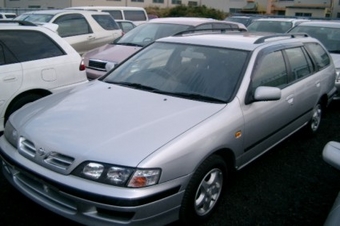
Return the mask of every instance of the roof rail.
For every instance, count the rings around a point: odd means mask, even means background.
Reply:
[[[263,43],[268,39],[272,38],[287,37],[293,38],[302,37],[309,37],[309,35],[305,33],[292,33],[288,34],[277,34],[265,36],[258,39],[254,42],[254,44],[258,44]]]
[[[235,28],[232,27],[228,28],[214,28],[196,29],[192,29],[179,32],[173,35],[174,36],[180,36],[182,35],[195,33],[202,32],[202,33],[209,32],[216,32],[225,33],[227,31],[233,31],[246,32],[247,30],[248,29],[240,28]]]
[[[38,25],[28,21],[16,20],[0,20],[0,24],[18,24],[24,26],[38,26]]]

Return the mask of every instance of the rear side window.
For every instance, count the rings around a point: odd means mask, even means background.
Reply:
[[[0,33],[0,39],[3,44],[13,53],[20,62],[24,62],[29,61],[41,59],[53,57],[64,55],[64,53],[60,47],[51,39],[43,33],[36,31],[22,31],[2,30]]]
[[[107,15],[93,15],[94,20],[104,29],[107,30],[115,30],[120,29],[118,25],[112,17],[113,16]]]
[[[18,61],[11,51],[10,52],[3,43],[4,42],[0,41],[0,66],[5,65],[16,63],[18,63]]]
[[[128,10],[124,10],[125,19],[127,20],[136,21],[145,21],[147,20],[146,15],[144,11]]]
[[[282,52],[280,51],[275,51],[277,52],[272,52],[267,54],[263,57],[256,63],[255,70],[255,74],[252,83],[252,88],[254,89],[260,86],[283,87],[287,85],[288,83],[288,78],[285,63]]]
[[[289,64],[290,64],[291,74],[293,76],[292,80],[297,80],[311,74],[313,70],[312,67],[311,62],[307,60],[303,51],[301,48],[292,48],[290,49],[286,49],[285,52],[288,58]]]
[[[330,58],[326,51],[322,46],[317,43],[307,43],[305,45],[311,56],[312,56],[316,63],[317,69],[319,70],[329,65],[330,63]]]
[[[53,23],[58,24],[59,26],[58,30],[58,34],[62,37],[67,37],[92,33],[93,33],[91,28],[86,19],[83,15],[79,14],[71,14],[67,15],[63,15],[57,18]]]
[[[102,12],[107,12],[115,19],[123,19],[122,12],[119,10],[102,10]]]

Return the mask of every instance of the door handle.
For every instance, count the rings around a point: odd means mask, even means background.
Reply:
[[[319,80],[315,82],[316,87],[320,87],[321,85]]]
[[[91,35],[90,36],[89,35],[87,39],[90,40],[94,40],[95,38],[95,36]]]
[[[294,99],[294,95],[289,95],[286,99],[287,102],[291,105],[293,105]]]

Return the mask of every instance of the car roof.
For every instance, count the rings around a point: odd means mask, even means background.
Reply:
[[[304,19],[292,18],[256,18],[258,19],[254,19],[254,21],[280,21],[284,22],[285,21],[289,22],[302,21],[308,21],[308,19]]]
[[[143,7],[125,6],[98,6],[94,5],[96,6],[80,6],[68,7],[64,9],[70,10],[75,9],[92,10],[96,9],[105,10],[139,10],[144,9]]]
[[[54,15],[66,13],[66,14],[71,13],[77,13],[93,15],[94,14],[103,14],[107,15],[108,14],[107,12],[89,11],[71,10],[66,10],[63,9],[59,10],[39,10],[22,13],[25,15],[32,14],[49,14]]]
[[[300,23],[298,26],[308,26],[323,27],[340,28],[340,21],[327,21],[321,20],[323,21],[308,21]]]
[[[191,17],[170,17],[166,18],[156,18],[149,21],[146,23],[160,23],[179,24],[186,25],[197,26],[201,24],[209,22],[231,24],[235,24],[240,25],[240,23],[233,22],[229,21],[225,21],[217,20],[209,18]]]
[[[295,42],[299,40],[309,41],[314,40],[315,42],[319,42],[311,37],[305,34],[273,34],[257,32],[228,32],[223,34],[219,33],[199,33],[187,35],[177,36],[173,36],[162,38],[155,41],[158,42],[183,43],[187,44],[202,45],[215,47],[226,48],[230,48],[251,51],[259,46],[264,45],[269,45],[274,42],[282,44],[283,43]]]

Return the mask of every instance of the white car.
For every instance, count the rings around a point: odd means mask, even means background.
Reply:
[[[11,20],[17,17],[18,16],[14,13],[12,13],[0,12],[0,19],[7,20]]]
[[[139,25],[148,21],[149,19],[146,10],[142,7],[137,7],[117,6],[78,6],[74,7],[69,7],[64,9],[73,10],[85,10],[92,11],[107,12],[114,18],[118,20],[129,20],[134,22],[134,24]]]
[[[109,13],[89,11],[71,10],[42,10],[40,11],[33,11],[22,14],[15,19],[18,20],[29,21],[35,23],[54,23],[59,25],[58,34],[62,37],[80,54],[111,42],[122,35],[122,31],[113,18]]]
[[[50,94],[55,93],[88,81],[86,77],[85,69],[80,55],[64,40],[55,32],[43,26],[31,25],[25,22],[25,26],[15,22],[3,21],[0,27],[0,125],[0,132],[4,130],[4,124],[12,113],[24,105]]]

